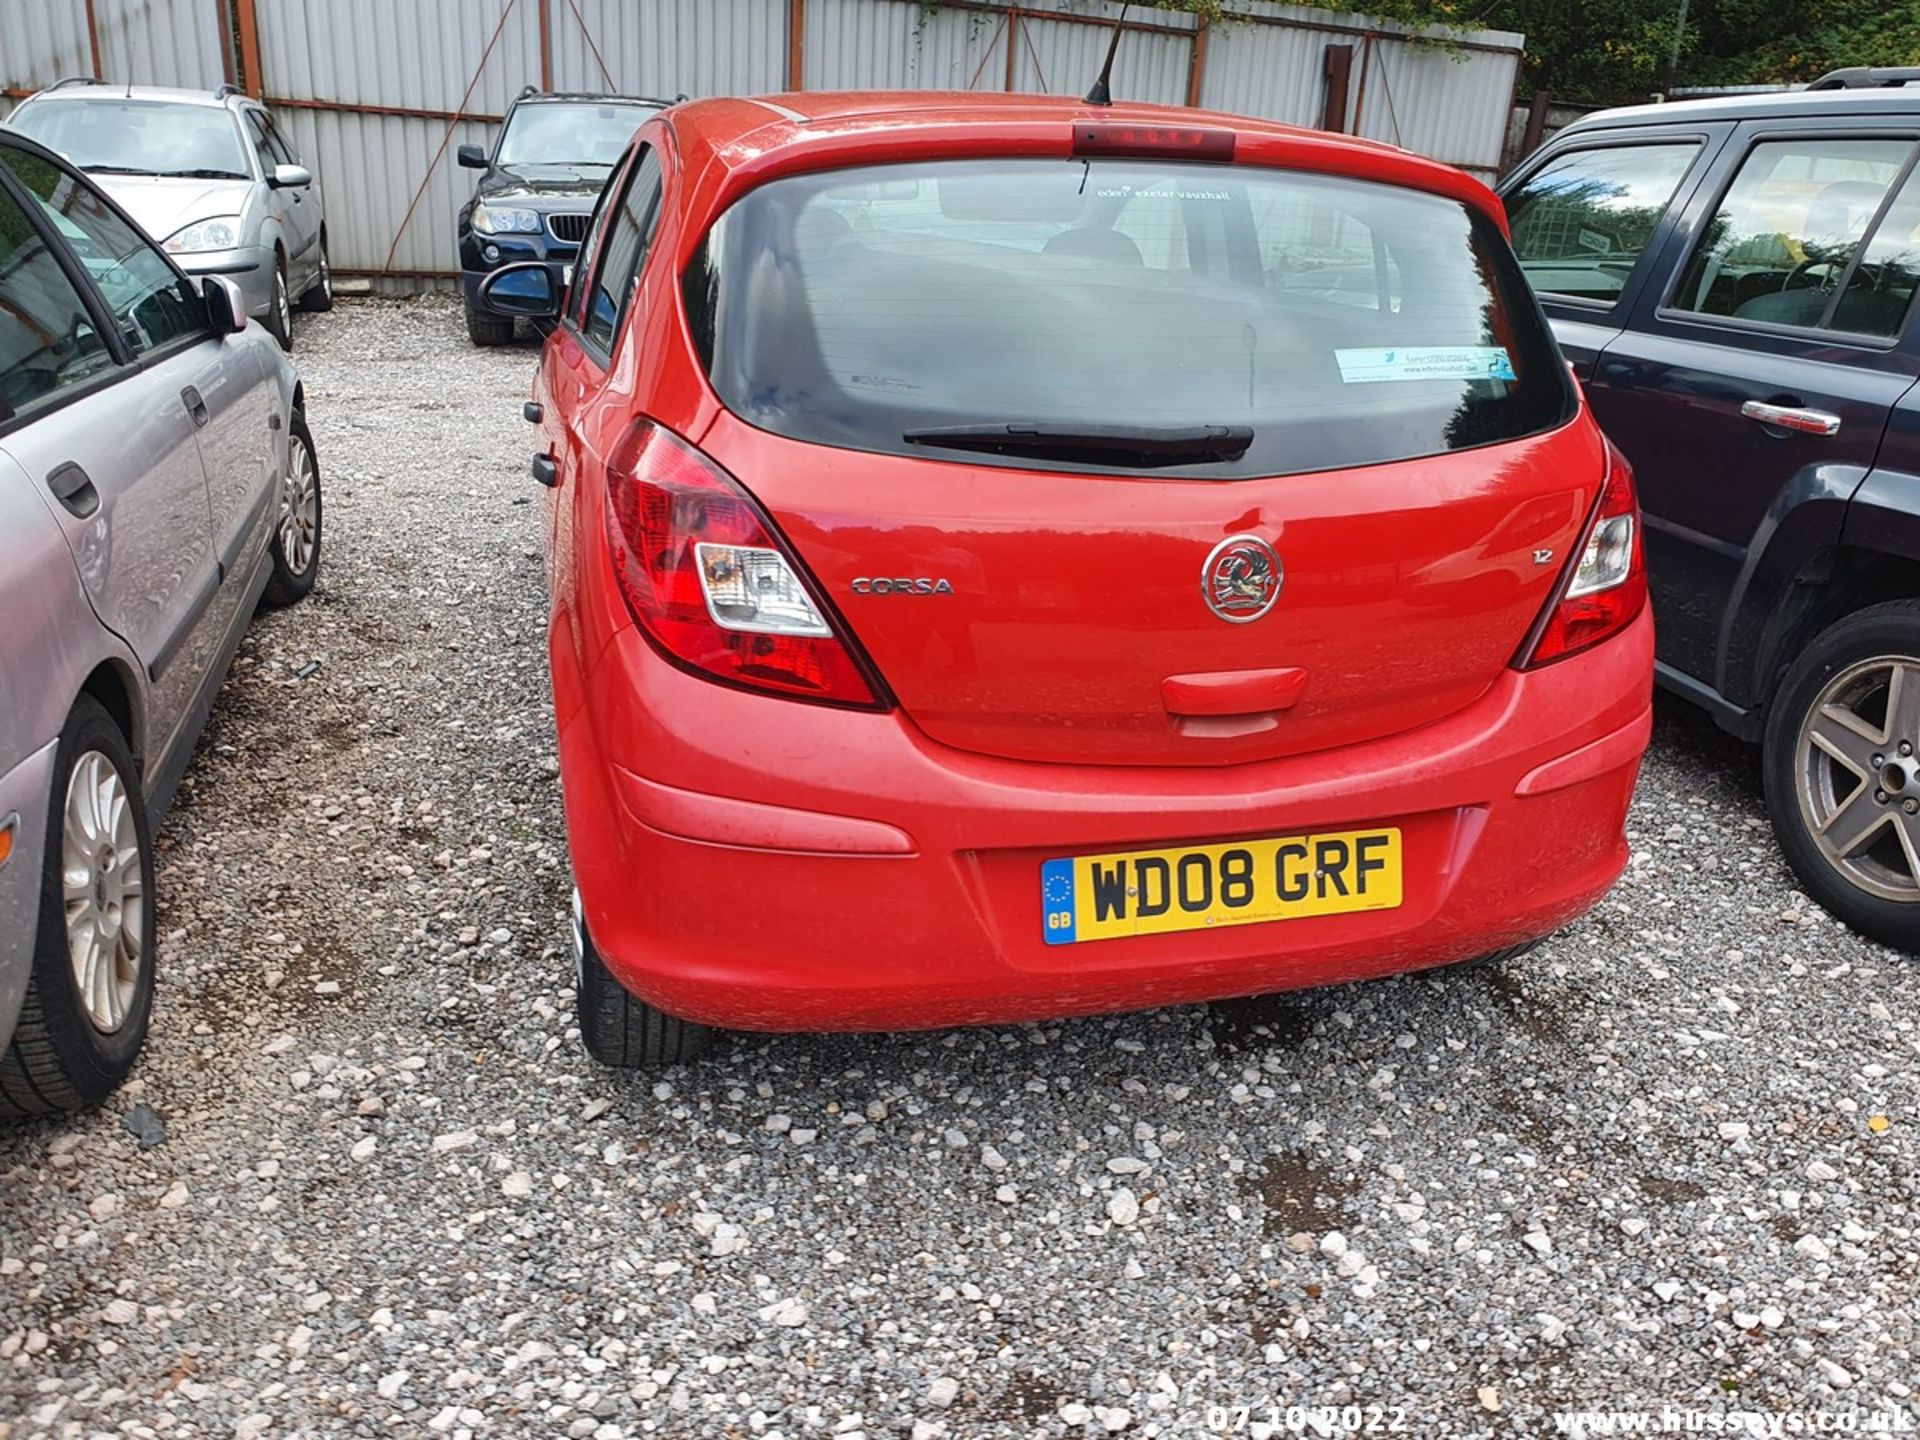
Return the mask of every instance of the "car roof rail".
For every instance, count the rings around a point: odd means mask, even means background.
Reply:
[[[1896,88],[1911,84],[1920,84],[1920,67],[1871,67],[1860,66],[1842,68],[1830,72],[1811,82],[1806,88],[1811,91],[1820,91],[1873,88]]]
[[[70,75],[62,77],[45,88],[48,92],[74,85],[97,85],[106,83],[97,76],[87,74],[83,75]]]

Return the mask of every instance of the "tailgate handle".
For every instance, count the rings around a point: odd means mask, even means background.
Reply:
[[[1170,715],[1185,717],[1211,717],[1261,715],[1289,709],[1297,703],[1305,689],[1307,670],[1295,666],[1273,669],[1194,673],[1167,677],[1161,684],[1162,701]]]

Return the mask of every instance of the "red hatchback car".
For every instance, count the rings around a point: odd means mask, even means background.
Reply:
[[[527,410],[540,429],[549,532],[550,655],[576,900],[581,1029],[593,1054],[616,1065],[686,1059],[712,1028],[862,1030],[1016,1021],[1277,991],[1455,962],[1535,941],[1592,905],[1624,867],[1623,821],[1650,726],[1652,645],[1632,476],[1595,426],[1511,255],[1497,198],[1460,172],[1383,145],[1207,112],[1033,98],[914,94],[804,94],[682,104],[648,121],[608,186],[565,299],[540,266],[499,272],[493,303],[555,321]]]

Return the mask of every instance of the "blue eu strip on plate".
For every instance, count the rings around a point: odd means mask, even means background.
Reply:
[[[1075,885],[1073,860],[1069,859],[1057,859],[1044,862],[1042,872],[1042,885],[1045,940],[1050,944],[1072,944],[1076,939]]]

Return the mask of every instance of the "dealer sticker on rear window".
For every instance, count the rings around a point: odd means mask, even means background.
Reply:
[[[1344,383],[1457,379],[1473,379],[1513,381],[1517,376],[1505,346],[1419,346],[1402,348],[1341,348],[1334,351]]]

